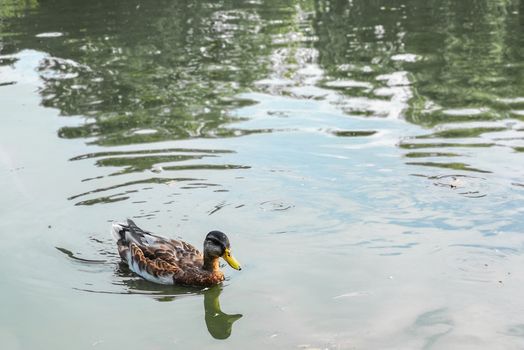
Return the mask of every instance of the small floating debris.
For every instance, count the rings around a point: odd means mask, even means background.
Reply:
[[[459,178],[456,177],[452,177],[450,182],[449,185],[452,188],[457,188],[463,185],[463,181]]]
[[[424,177],[432,181],[435,186],[446,188],[453,190],[458,190],[456,193],[469,198],[481,198],[487,196],[486,186],[486,178],[475,176],[460,174],[438,175],[434,176],[430,176],[419,174],[411,174],[414,176]]]
[[[486,180],[485,178],[458,174],[452,175],[444,175],[434,176],[428,177],[428,179],[435,180],[434,184],[438,186],[454,188],[464,187],[468,178]]]
[[[270,201],[261,202],[260,204],[260,208],[265,211],[284,211],[294,207],[294,205],[275,200]]]

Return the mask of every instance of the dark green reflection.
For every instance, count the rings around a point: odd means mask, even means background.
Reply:
[[[517,0],[484,0],[472,1],[432,0],[428,1],[406,0],[351,1],[335,0],[316,0],[316,31],[319,38],[315,45],[319,51],[319,62],[328,75],[327,81],[347,78],[378,87],[388,80],[377,79],[378,75],[401,71],[408,72],[411,94],[405,116],[410,122],[430,126],[442,123],[462,121],[503,119],[509,117],[509,111],[514,107],[511,100],[524,95],[524,48],[522,34],[522,2]],[[359,95],[375,98],[373,89],[360,90]],[[350,94],[355,97],[355,91],[350,90]],[[395,86],[400,82],[389,82]]]
[[[518,0],[482,0],[466,1],[444,0],[324,0],[244,2],[240,0],[170,1],[122,0],[106,1],[54,0],[36,1],[0,0],[0,52],[4,56],[25,50],[35,50],[47,54],[37,67],[44,84],[40,92],[43,105],[59,109],[62,116],[83,116],[84,122],[63,127],[57,132],[61,138],[85,138],[87,142],[104,146],[118,146],[193,138],[221,138],[271,132],[273,128],[246,130],[232,125],[242,120],[232,111],[257,102],[241,97],[241,93],[255,90],[292,97],[322,100],[335,96],[331,101],[350,116],[399,117],[430,130],[421,137],[429,140],[423,144],[401,144],[402,148],[441,147],[489,147],[492,142],[445,143],[429,141],[435,138],[481,138],[486,133],[504,132],[510,128],[502,120],[523,119],[524,71],[523,2]],[[183,160],[151,156],[98,160],[98,166],[122,166],[116,175],[147,171],[159,163]],[[334,127],[336,137],[369,136],[373,131],[338,130]],[[320,69],[315,79],[300,77],[299,71],[311,64]],[[202,170],[198,164],[170,164],[169,170]],[[259,84],[263,81],[285,80],[283,87],[272,89],[271,83]],[[12,65],[17,58],[6,56],[0,59],[0,65]],[[304,85],[314,85],[318,94],[309,94]],[[205,170],[230,168],[206,164]],[[236,169],[250,165],[230,165]],[[0,80],[0,85],[14,82]]]
[[[472,128],[461,128],[445,130],[436,132],[432,134],[419,136],[417,138],[467,138],[477,137],[485,133],[502,131],[507,129],[500,127],[494,127],[490,128],[486,127],[476,127]]]
[[[409,152],[411,153],[407,153],[403,156],[410,158],[417,158],[436,157],[456,157],[461,155],[455,153],[437,152]]]
[[[439,143],[400,143],[398,147],[405,149],[412,149],[435,148],[453,148],[457,147],[478,148],[485,148],[495,146],[495,143]]]
[[[482,173],[490,173],[490,171],[474,168],[470,166],[467,164],[456,162],[445,163],[431,162],[408,162],[405,164],[434,167],[441,168],[457,170],[462,170],[475,172]]]
[[[450,147],[473,148],[470,153],[478,152],[477,147],[490,147],[496,145],[482,134],[503,132],[511,128],[500,120],[522,119],[524,88],[524,40],[522,29],[524,22],[524,2],[517,0],[481,0],[469,1],[435,0],[424,1],[410,0],[381,0],[373,1],[315,0],[314,29],[319,39],[314,44],[318,51],[319,63],[325,72],[321,87],[331,89],[349,98],[360,98],[355,104],[343,103],[343,109],[350,114],[375,117],[390,116],[388,108],[375,108],[382,101],[391,102],[390,106],[402,108],[402,112],[394,116],[431,129],[419,138],[429,139],[446,138],[469,138],[467,143],[445,143],[440,140],[433,140],[422,143],[400,142],[402,149],[439,148],[441,152],[410,152],[406,156],[412,158],[462,156],[448,151]],[[478,172],[485,171],[459,161],[446,163],[414,162],[409,164]],[[398,100],[405,104],[394,104]],[[460,123],[460,127],[452,127]]]
[[[51,54],[41,63],[40,70],[46,86],[41,91],[44,105],[60,109],[62,115],[85,115],[94,118],[83,125],[61,128],[59,135],[66,138],[95,137],[94,143],[112,145],[159,141],[176,138],[236,136],[224,126],[235,120],[227,111],[254,102],[235,97],[239,93],[253,88],[255,81],[266,78],[272,74],[271,56],[279,48],[314,47],[318,52],[318,62],[326,74],[318,86],[335,90],[347,96],[389,100],[388,95],[377,94],[375,89],[390,86],[409,85],[410,93],[405,116],[410,122],[427,126],[460,121],[503,119],[512,116],[513,100],[524,95],[524,48],[522,34],[522,2],[517,0],[480,0],[464,2],[449,0],[380,0],[376,1],[314,0],[285,2],[277,0],[249,3],[238,0],[206,1],[100,1],[61,0],[31,1],[3,0],[0,15],[3,32],[17,33],[15,40],[4,36],[2,54],[8,54],[24,49],[34,49]],[[380,75],[405,71],[408,81],[389,82]],[[319,40],[289,41],[274,39],[289,34],[302,34]],[[374,110],[364,106],[348,106],[353,113],[375,116]],[[44,38],[37,36],[47,32],[64,34],[58,38]],[[344,79],[353,81],[348,85],[331,84]],[[296,65],[292,57],[281,65]],[[300,10],[308,15],[299,20]]]
[[[91,191],[79,194],[69,197],[68,200],[72,200],[88,195],[108,191],[125,187],[138,185],[149,184],[163,184],[179,182],[185,182],[199,180],[194,178],[162,178],[154,177],[141,180],[132,181],[124,183],[120,183],[116,185],[108,187],[103,188],[99,188]],[[77,205],[94,204],[99,202],[105,202],[105,198],[112,198],[112,196],[108,196],[106,197],[102,197],[94,200],[95,202],[89,201],[91,202],[85,201],[77,203],[75,204]],[[137,190],[130,190],[125,193],[130,193]],[[120,194],[112,195],[117,197]]]
[[[331,133],[336,136],[343,137],[356,137],[369,136],[373,135],[377,132],[375,131],[365,131],[357,130],[359,131],[339,130],[335,130],[331,132]]]
[[[219,339],[226,339],[231,335],[233,323],[238,320],[244,315],[240,314],[227,314],[221,311],[219,297],[222,290],[222,286],[214,286],[204,292],[204,298],[205,320],[207,328],[212,337]]]
[[[40,64],[38,69],[45,84],[40,92],[44,106],[56,108],[65,116],[89,116],[83,125],[62,127],[57,133],[61,138],[92,138],[89,142],[101,145],[122,145],[199,137],[233,137],[255,132],[228,128],[227,124],[240,119],[227,114],[229,110],[255,103],[235,96],[266,75],[271,38],[259,31],[262,20],[253,5],[247,5],[240,1],[197,2],[185,0],[179,1],[90,1],[47,0],[38,2],[35,11],[26,11],[22,1],[14,1],[21,16],[2,16],[4,30],[22,33],[13,40],[7,40],[1,49],[4,55],[24,49],[32,49],[50,54]],[[276,11],[271,15],[284,18],[290,14]],[[57,33],[60,37],[45,37],[45,33]]]
[[[146,294],[153,295],[155,299],[161,302],[169,302],[186,295],[196,294],[203,295],[204,309],[204,317],[207,329],[210,335],[216,339],[225,339],[229,338],[232,332],[233,323],[240,319],[244,315],[240,314],[226,314],[221,309],[219,298],[223,288],[220,284],[209,288],[201,289],[189,287],[175,286],[166,286],[154,284],[132,275],[127,268],[122,263],[119,273],[126,277],[122,281],[131,293]]]

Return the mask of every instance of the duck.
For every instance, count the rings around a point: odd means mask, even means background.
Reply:
[[[207,234],[204,240],[202,252],[190,244],[182,240],[171,239],[165,238],[139,228],[130,218],[126,223],[117,222],[112,224],[111,232],[116,241],[119,255],[124,263],[128,266],[131,271],[148,281],[159,284],[168,285],[181,285],[203,287],[207,287],[219,284],[224,280],[224,273],[220,270],[219,258],[224,259],[234,270],[241,270],[241,264],[233,257],[228,236],[220,231],[212,231]]]

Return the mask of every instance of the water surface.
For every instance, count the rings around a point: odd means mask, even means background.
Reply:
[[[524,1],[289,1],[128,1],[0,0],[0,235],[1,293],[0,340],[6,349],[176,348],[257,349],[414,349],[447,348],[519,349],[524,347],[523,258],[524,140]],[[216,228],[228,233],[236,257],[244,264],[241,273],[225,268],[228,278],[224,285],[207,290],[156,286],[137,278],[121,265],[109,232],[110,222],[128,217],[147,229],[172,237],[181,237],[199,247],[206,233]]]

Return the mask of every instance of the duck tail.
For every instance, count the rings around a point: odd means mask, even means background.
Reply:
[[[112,224],[111,233],[117,242],[118,241],[125,238],[125,229],[127,226],[126,224],[118,222],[113,222]]]

